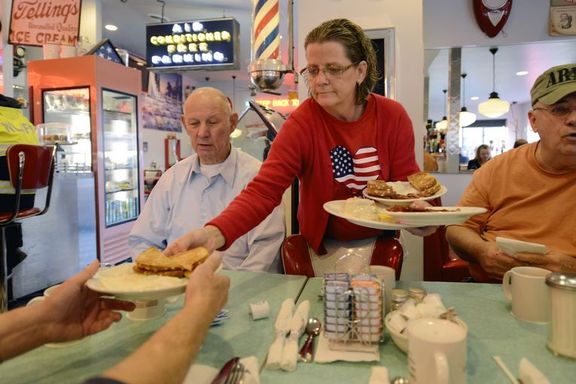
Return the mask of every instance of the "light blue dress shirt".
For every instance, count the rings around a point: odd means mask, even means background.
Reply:
[[[143,210],[130,233],[129,242],[133,258],[152,245],[162,250],[170,243],[191,230],[199,228],[226,208],[229,203],[234,199],[258,172],[261,162],[253,157],[233,147],[231,153],[214,176],[208,177],[202,173],[198,157],[196,153],[177,163],[164,173],[150,194]],[[227,250],[222,252],[223,267],[227,269],[276,272],[281,272],[279,249],[285,236],[284,208],[280,204],[263,222],[246,234],[235,241]]]

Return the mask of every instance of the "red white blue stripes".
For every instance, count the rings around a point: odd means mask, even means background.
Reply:
[[[279,29],[279,0],[253,0],[254,10],[253,33],[253,48],[254,60],[279,59],[280,38]]]

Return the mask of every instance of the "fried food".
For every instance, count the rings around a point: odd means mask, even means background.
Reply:
[[[158,249],[154,247],[150,247],[136,257],[135,264],[133,268],[135,272],[143,274],[158,275],[178,277],[186,277],[209,256],[209,252],[203,247],[195,248],[169,257],[165,255]]]
[[[438,192],[441,188],[441,185],[435,177],[429,173],[425,172],[419,172],[408,176],[408,180],[412,186],[418,190],[421,197],[426,197],[431,196]]]
[[[386,183],[385,181],[381,180],[368,180],[367,185],[367,195],[374,196],[384,198],[393,198],[397,195],[393,188]]]

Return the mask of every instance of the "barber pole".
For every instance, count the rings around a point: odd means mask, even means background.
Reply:
[[[278,59],[280,50],[280,35],[279,31],[280,27],[279,22],[279,0],[253,0],[254,7],[253,12],[254,16],[253,25],[253,60],[259,60]]]
[[[260,90],[265,92],[279,88],[282,83],[284,75],[287,72],[286,67],[282,62],[280,56],[280,27],[279,0],[253,0],[253,21],[252,44],[252,62],[249,69],[252,83]]]

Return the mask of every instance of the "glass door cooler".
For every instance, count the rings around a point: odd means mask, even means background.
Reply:
[[[141,75],[138,70],[120,65],[93,55],[68,58],[28,62],[29,84],[32,89],[33,106],[31,120],[38,125],[40,138],[43,143],[57,145],[56,166],[58,178],[83,178],[91,180],[92,186],[90,191],[77,192],[79,202],[75,211],[60,212],[52,207],[47,215],[60,215],[59,222],[77,222],[79,234],[92,232],[97,256],[101,262],[115,264],[130,257],[127,239],[128,234],[140,212],[143,201],[143,179],[140,175],[141,145],[138,134],[140,115],[138,111],[141,94]],[[81,258],[90,253],[82,249],[87,241],[81,241],[78,250]],[[84,224],[93,221],[92,229]],[[70,192],[67,197],[62,195],[61,199],[70,199]],[[44,230],[49,233],[51,227]]]

